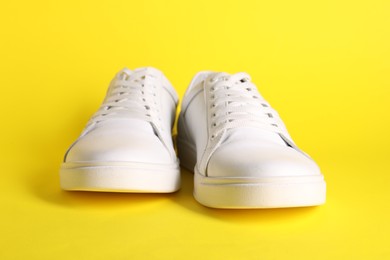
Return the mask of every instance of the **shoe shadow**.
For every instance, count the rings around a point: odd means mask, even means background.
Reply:
[[[187,209],[196,213],[204,215],[222,221],[246,223],[250,223],[255,222],[259,223],[274,222],[272,223],[282,222],[286,220],[299,219],[309,216],[320,210],[320,207],[310,207],[288,208],[262,209],[220,209],[210,208],[202,205],[195,200],[193,196],[193,174],[187,170],[182,169],[182,188],[178,195],[173,200]]]

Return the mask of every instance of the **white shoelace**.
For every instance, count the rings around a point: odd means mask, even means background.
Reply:
[[[270,130],[274,132],[278,132],[278,115],[275,110],[271,108],[269,104],[262,98],[254,84],[252,83],[249,75],[245,73],[239,73],[232,75],[224,73],[219,73],[210,79],[211,84],[210,89],[211,109],[210,107],[211,117],[211,128],[212,130],[211,139],[213,139],[226,130],[241,127],[253,127]]]
[[[136,71],[125,71],[120,72],[108,91],[105,99],[99,110],[94,114],[89,123],[94,124],[104,121],[111,118],[135,118],[151,122],[162,129],[161,120],[159,113],[160,111],[157,104],[157,92],[156,88],[159,83],[158,76],[152,73],[148,73],[144,70]]]

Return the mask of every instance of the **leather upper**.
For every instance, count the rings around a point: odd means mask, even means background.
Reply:
[[[206,71],[196,75],[190,85],[183,99],[181,111],[178,124],[178,132],[179,138],[191,144],[196,150],[197,162],[196,167],[200,174],[211,177],[248,177],[293,176],[316,175],[321,174],[318,167],[312,159],[295,145],[278,115],[274,114],[278,123],[279,128],[275,131],[271,131],[267,128],[252,127],[243,125],[232,129],[227,129],[220,137],[213,139],[211,136],[212,132],[211,125],[211,109],[212,105],[210,97],[210,80],[216,73]]]
[[[145,74],[144,81],[140,82],[145,89],[149,87],[147,79],[149,75],[154,78],[153,83],[156,87],[153,91],[155,100],[146,100],[145,106],[148,106],[148,102],[155,102],[156,112],[148,121],[136,115],[132,116],[132,109],[139,109],[135,107],[117,109],[112,115],[102,114],[101,110],[107,110],[107,100],[110,96],[110,93],[117,83],[119,79],[125,72],[130,81],[134,72],[127,69],[120,71],[111,83],[105,99],[100,110],[91,119],[89,123],[80,136],[69,149],[63,161],[70,162],[129,162],[152,163],[176,163],[177,160],[173,146],[171,131],[174,122],[177,100],[177,95],[170,83],[161,72],[156,69],[148,67],[135,70],[138,74]],[[131,95],[128,99],[132,99]]]

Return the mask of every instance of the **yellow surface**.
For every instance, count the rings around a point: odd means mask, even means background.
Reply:
[[[2,1],[0,9],[0,64],[1,110],[0,144],[1,172],[0,259],[390,259],[390,192],[389,150],[390,44],[390,0],[357,1],[209,1],[132,1],[126,0],[96,1],[29,1]],[[192,196],[192,175],[184,170],[182,190],[170,195],[111,194],[60,191],[58,171],[61,160],[68,146],[78,135],[93,112],[97,109],[114,74],[123,67],[134,68],[148,65],[154,66],[164,71],[181,96],[194,74],[203,69],[232,72],[245,71],[251,74],[261,92],[280,113],[297,144],[318,162],[326,178],[328,186],[327,204],[311,208],[260,210],[218,210],[206,208],[196,203]]]

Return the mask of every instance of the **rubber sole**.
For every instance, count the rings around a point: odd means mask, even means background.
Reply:
[[[325,203],[326,185],[322,176],[279,177],[265,178],[224,178],[204,177],[195,170],[194,183],[194,196],[197,201],[205,206],[217,208],[273,208],[294,207],[313,206]]]
[[[60,171],[60,180],[61,188],[65,190],[91,191],[110,192],[158,193],[169,193],[177,191],[180,187],[180,169],[178,163],[170,165],[161,164],[157,164],[110,162],[104,162],[100,163],[62,163]]]
[[[196,162],[196,154],[194,149],[188,142],[178,139],[177,144],[181,166],[194,172],[194,196],[197,201],[203,205],[214,208],[243,208],[275,208],[296,207],[315,206],[325,203],[326,197],[326,184],[322,175],[298,176],[293,177],[285,175],[289,177],[258,177],[260,178],[246,177],[242,178],[238,177],[229,177],[225,178],[204,176],[197,171]]]

